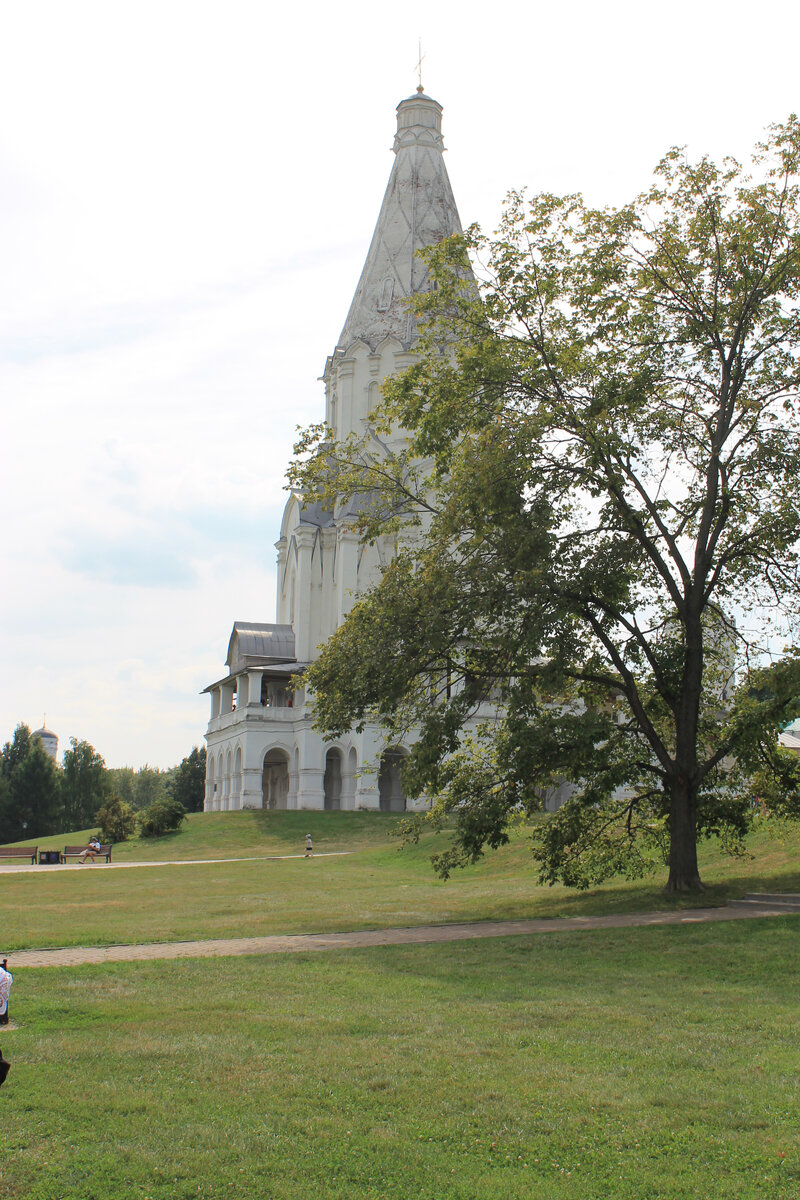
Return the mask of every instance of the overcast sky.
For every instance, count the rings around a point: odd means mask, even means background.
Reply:
[[[275,551],[294,430],[325,415],[320,375],[345,320],[391,169],[396,104],[416,88],[417,43],[422,37],[424,89],[443,104],[447,164],[462,219],[494,230],[508,189],[582,191],[595,204],[624,202],[647,185],[654,165],[671,144],[687,144],[690,154],[746,155],[767,125],[799,107],[797,60],[800,9],[795,2],[679,1],[657,7],[621,0],[493,5],[466,0],[384,5],[356,0],[279,7],[264,0],[0,0],[0,356],[2,535],[0,742],[23,720],[36,729],[44,715],[65,749],[70,736],[89,739],[111,765],[173,765],[203,740],[209,706],[200,689],[222,674],[233,620],[275,620]]]

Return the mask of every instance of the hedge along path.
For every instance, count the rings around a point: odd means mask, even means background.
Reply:
[[[786,907],[782,905],[753,907],[732,903],[728,906],[677,912],[673,911],[562,918],[547,918],[423,926],[322,934],[288,935],[172,942],[18,951],[9,956],[11,969],[57,967],[118,962],[276,954],[443,942],[510,936],[663,925],[683,925],[787,915]]]

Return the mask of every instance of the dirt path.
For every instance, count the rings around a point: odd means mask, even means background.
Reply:
[[[660,925],[682,925],[786,915],[786,906],[752,906],[732,904],[726,907],[661,912],[563,918],[494,921],[464,924],[434,925],[322,934],[282,935],[240,938],[21,951],[9,954],[9,970],[102,963],[187,958],[219,957],[319,951],[393,945],[445,942],[496,937]]]

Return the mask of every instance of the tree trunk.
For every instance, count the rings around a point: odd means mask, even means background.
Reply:
[[[700,878],[697,861],[696,822],[696,788],[692,788],[685,776],[679,776],[672,782],[671,795],[669,875],[665,891],[669,892],[686,891],[703,891],[704,887]]]

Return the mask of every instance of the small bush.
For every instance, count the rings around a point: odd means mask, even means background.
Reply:
[[[186,816],[186,810],[183,804],[176,800],[169,798],[157,801],[141,812],[137,818],[140,837],[145,838],[159,837],[167,833],[179,829]]]
[[[100,835],[102,843],[116,843],[124,841],[133,836],[136,829],[136,815],[131,806],[119,798],[116,794],[112,794],[108,801],[96,814],[97,821],[100,826]]]

